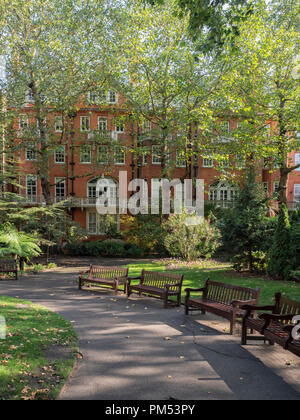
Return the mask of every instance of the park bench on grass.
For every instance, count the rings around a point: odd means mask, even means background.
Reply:
[[[132,293],[138,293],[141,297],[141,294],[152,296],[156,296],[162,298],[164,303],[164,307],[166,307],[170,301],[169,297],[177,297],[177,306],[180,306],[181,300],[181,292],[183,280],[183,275],[175,275],[173,274],[142,270],[141,276],[133,278],[128,278],[127,295],[129,298]],[[131,284],[131,280],[140,280],[138,284]]]
[[[260,289],[254,289],[215,282],[207,279],[203,288],[196,289],[186,288],[185,307],[185,314],[188,315],[190,311],[200,310],[204,315],[207,311],[213,313],[230,321],[230,332],[232,335],[235,331],[235,326],[238,318],[242,318],[245,312],[241,308],[242,305],[249,304],[258,304],[260,293]],[[191,297],[191,292],[199,292],[203,292],[201,298]]]
[[[85,283],[91,284],[100,285],[113,288],[116,294],[118,293],[119,285],[122,284],[124,285],[124,293],[126,293],[127,282],[128,274],[128,268],[116,267],[108,267],[91,265],[89,269],[85,272],[81,272],[79,276],[79,288],[80,290]]]
[[[15,275],[15,280],[18,280],[18,270],[17,263],[16,261],[12,259],[13,260],[0,260],[0,274],[4,273],[9,274],[11,273]]]
[[[260,306],[246,305],[242,308],[246,311],[243,319],[242,336],[242,345],[246,345],[248,340],[260,340],[269,341],[272,346],[275,343],[297,355],[300,356],[300,340],[293,340],[292,331],[296,325],[291,323],[295,316],[300,315],[300,302],[289,299],[281,295],[281,293],[275,293],[275,304],[271,306]],[[247,335],[248,328],[253,334],[253,331],[257,331],[260,335]],[[257,311],[263,311],[263,313],[257,315]]]

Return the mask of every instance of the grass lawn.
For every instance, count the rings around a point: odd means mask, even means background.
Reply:
[[[300,301],[300,283],[288,282],[282,282],[269,279],[263,276],[255,276],[245,273],[239,274],[234,271],[229,263],[223,263],[210,260],[204,261],[197,264],[184,264],[179,261],[166,260],[157,260],[147,263],[136,263],[128,265],[129,269],[129,276],[133,277],[139,275],[142,269],[156,271],[168,271],[177,274],[184,274],[184,278],[182,298],[184,300],[184,289],[188,287],[195,288],[203,287],[206,277],[212,280],[235,285],[239,285],[252,288],[261,288],[260,305],[269,305],[273,303],[274,293],[280,292],[287,297]],[[195,292],[194,296],[198,295]]]
[[[6,323],[6,339],[0,339],[0,400],[22,399],[26,400],[43,399],[55,399],[70,373],[75,362],[78,346],[77,336],[71,324],[61,316],[31,302],[0,296],[0,316],[5,317]]]

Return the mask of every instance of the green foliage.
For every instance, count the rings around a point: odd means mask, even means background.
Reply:
[[[253,251],[251,256],[252,264],[253,271],[256,273],[265,273],[267,268],[267,263],[268,257],[266,253],[262,251]],[[231,262],[232,260],[234,270],[241,273],[242,269],[248,269],[249,267],[249,253],[245,253],[241,255],[236,255],[232,257]]]
[[[134,244],[126,243],[124,241],[116,239],[109,239],[101,241],[84,242],[76,244],[67,244],[66,248],[69,253],[73,255],[79,255],[100,257],[119,257],[123,258],[128,257],[140,257],[142,254],[142,250]]]
[[[277,224],[273,240],[273,243],[269,254],[269,258],[267,270],[268,274],[272,276],[277,277],[281,279],[289,279],[291,271],[293,267],[292,263],[293,253],[291,247],[291,229],[289,219],[288,211],[286,205],[283,203],[280,208]]]
[[[210,258],[219,246],[219,233],[217,229],[204,220],[199,220],[199,224],[189,225],[189,216],[185,214],[177,215],[174,214],[170,216],[168,220],[163,224],[164,232],[164,246],[172,257],[180,257],[188,261],[193,261],[200,257]]]
[[[128,217],[121,233],[123,238],[128,242],[136,245],[140,249],[142,249],[144,254],[156,254],[163,255],[165,254],[165,250],[163,242],[163,229],[161,220],[161,216],[151,215],[139,215],[135,217]]]
[[[232,257],[241,256],[243,262],[247,255],[248,262],[246,265],[250,271],[254,271],[254,256],[257,251],[265,251],[268,247],[273,231],[273,221],[267,218],[268,202],[260,185],[256,183],[254,172],[249,172],[245,184],[239,188],[238,197],[234,208],[228,210],[221,219],[217,223],[221,231],[224,250]]]
[[[300,270],[292,270],[290,273],[290,278],[298,283],[300,283]]]
[[[0,228],[0,257],[12,257],[16,255],[21,258],[29,259],[33,257],[39,256],[42,252],[38,244],[39,240],[36,237],[30,236],[23,232],[18,231],[12,224],[6,224]]]

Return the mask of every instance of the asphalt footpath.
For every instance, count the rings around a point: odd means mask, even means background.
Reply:
[[[0,281],[0,294],[33,301],[59,313],[71,322],[79,336],[79,348],[81,356],[59,398],[63,400],[238,400],[299,400],[300,396],[296,389],[283,380],[278,374],[245,348],[240,346],[238,341],[228,334],[213,328],[213,324],[201,323],[207,316],[201,315],[185,316],[183,308],[171,307],[165,310],[160,300],[132,295],[129,300],[122,292],[116,296],[109,290],[77,289],[77,272],[81,267],[61,267],[37,275],[25,276],[18,281]]]

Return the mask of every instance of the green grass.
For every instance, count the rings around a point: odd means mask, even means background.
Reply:
[[[45,308],[26,301],[0,296],[0,315],[6,318],[6,338],[0,341],[0,400],[25,399],[55,399],[71,371],[74,365],[78,348],[78,341],[77,336],[71,324],[59,315]],[[63,353],[58,351],[63,357],[58,356],[56,360],[48,358],[47,349],[58,350],[63,350]]]
[[[184,274],[184,278],[182,298],[184,298],[184,289],[188,287],[195,288],[203,287],[206,278],[220,282],[252,288],[261,288],[260,305],[269,305],[273,303],[274,293],[281,292],[284,296],[300,301],[300,284],[293,282],[283,282],[269,279],[263,276],[253,276],[245,273],[239,274],[233,271],[229,263],[222,263],[210,260],[189,266],[186,264],[181,266],[181,263],[174,261],[170,268],[170,261],[166,260],[159,261],[155,260],[153,262],[141,263],[136,263],[128,265],[129,269],[129,276],[133,277],[139,275],[142,269],[162,272],[167,271],[176,274]],[[197,296],[196,292],[193,296]]]

